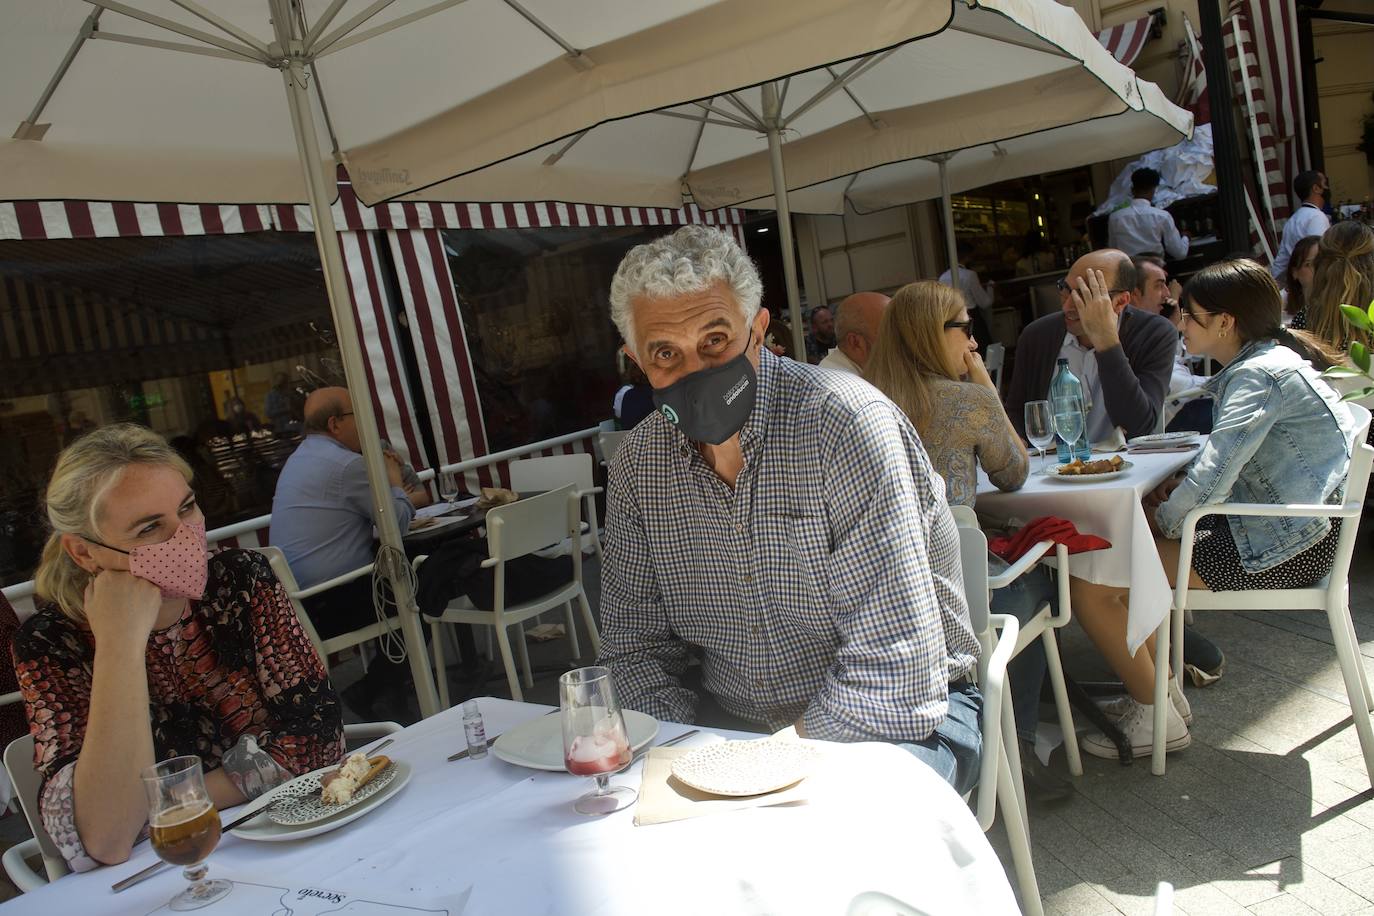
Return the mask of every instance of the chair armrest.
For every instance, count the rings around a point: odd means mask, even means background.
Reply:
[[[599,486],[595,486],[588,488],[575,491],[575,496],[580,499],[581,498],[592,495],[600,494],[604,492],[604,488]]]
[[[370,563],[364,566],[297,592],[290,596],[299,599],[308,598],[332,588],[355,580],[365,575],[371,575],[375,565]]]
[[[981,760],[977,808],[979,822],[985,831],[992,825],[996,811],[997,763],[1003,751],[1001,745],[1001,711],[1006,684],[1007,666],[1013,655],[1019,635],[1019,620],[1009,615],[992,614],[989,618],[990,627],[1001,631],[983,667],[981,688],[983,695],[982,723],[991,723],[983,728],[984,747]]]
[[[5,872],[18,889],[24,894],[45,887],[48,883],[45,874],[41,875],[28,865],[27,858],[42,855],[38,842],[35,838],[30,838],[7,849],[0,858]]]
[[[988,585],[989,589],[996,589],[1003,588],[1022,576],[1052,549],[1056,546],[1055,541],[1045,540],[1037,543],[1006,570],[997,576],[989,576]]]

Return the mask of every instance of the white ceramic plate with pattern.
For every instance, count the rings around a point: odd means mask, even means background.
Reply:
[[[563,741],[561,715],[556,711],[509,729],[497,738],[491,748],[492,754],[505,762],[520,766],[549,771],[566,771]],[[655,740],[660,725],[653,717],[631,710],[621,710],[633,753]]]
[[[1076,483],[1089,483],[1102,480],[1110,479],[1121,476],[1134,465],[1131,461],[1123,460],[1119,468],[1113,471],[1089,474],[1062,474],[1058,471],[1061,466],[1051,466],[1037,473],[1049,478]]]
[[[687,785],[711,794],[727,796],[745,796],[763,794],[794,784],[809,775],[820,756],[820,750],[810,742],[767,738],[755,740],[731,741],[703,746],[675,760],[672,766],[672,775]]]
[[[395,796],[409,781],[412,775],[412,767],[406,761],[393,761],[383,774],[392,773],[385,783],[363,798],[358,797],[382,777],[376,778],[356,794],[349,804],[325,806],[333,811],[321,819],[298,825],[276,823],[269,812],[275,802],[267,802],[262,811],[262,815],[232,831],[232,835],[242,839],[271,842],[291,841],[325,833],[343,826],[363,816]],[[272,793],[274,800],[282,793],[296,784],[313,777],[317,792],[319,776],[335,767],[326,767],[304,775],[278,788]]]

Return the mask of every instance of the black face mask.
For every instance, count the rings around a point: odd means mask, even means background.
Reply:
[[[654,403],[665,418],[690,439],[718,446],[738,433],[748,419],[754,405],[757,386],[757,375],[747,356],[752,345],[752,330],[749,340],[741,354],[720,365],[696,371],[665,388],[654,390]]]

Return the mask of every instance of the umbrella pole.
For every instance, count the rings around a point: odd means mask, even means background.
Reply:
[[[763,121],[766,126],[775,202],[789,314],[792,327],[792,348],[794,357],[800,362],[807,362],[795,256],[795,251],[781,147],[781,116],[780,103],[775,84],[770,82],[762,86]]]
[[[368,388],[366,369],[347,284],[342,253],[330,205],[332,195],[328,192],[309,95],[305,63],[294,55],[281,68],[300,160],[305,175],[315,234],[346,378],[353,396],[353,407],[372,498],[373,513],[383,549],[378,556],[377,568],[391,583],[422,716],[429,717],[440,710],[419,615],[410,584],[408,567],[393,507],[393,497],[380,444],[378,429]]]
[[[951,286],[956,290],[960,290],[961,279],[958,267],[956,239],[953,221],[951,196],[947,168],[947,164],[953,153],[944,153],[931,157],[938,165],[941,192],[941,201],[945,240],[951,278]]]

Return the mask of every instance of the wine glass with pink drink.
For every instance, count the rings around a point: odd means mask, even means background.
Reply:
[[[580,776],[595,776],[597,785],[594,790],[580,797],[574,805],[575,811],[588,815],[605,815],[621,809],[634,801],[638,794],[627,786],[608,786],[609,776],[625,768],[632,760],[631,747],[609,668],[594,666],[576,669],[563,674],[559,681],[561,714],[565,753],[565,765],[569,773]]]

